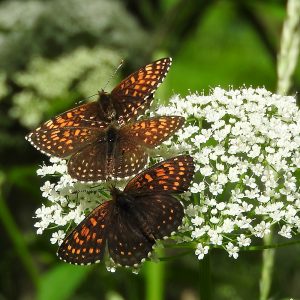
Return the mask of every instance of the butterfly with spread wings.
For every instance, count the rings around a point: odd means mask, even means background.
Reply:
[[[171,235],[182,223],[184,212],[182,204],[173,196],[187,191],[194,174],[194,165],[192,157],[188,155],[182,155],[163,161],[149,168],[130,180],[123,191],[116,188],[111,189],[112,200],[105,202],[94,209],[64,240],[58,250],[57,255],[67,263],[85,265],[99,262],[104,258],[105,248],[115,263],[124,266],[135,266],[148,256],[157,240]]]
[[[84,104],[68,111],[46,122],[40,127],[30,133],[26,138],[39,150],[47,155],[70,159],[68,163],[68,171],[71,176],[81,181],[99,181],[118,177],[122,178],[130,176],[141,170],[148,161],[147,148],[153,148],[166,140],[184,124],[184,117],[168,116],[136,121],[137,115],[143,113],[150,105],[153,94],[166,75],[171,63],[171,58],[163,58],[145,66],[125,79],[110,93],[100,92],[98,101]]]

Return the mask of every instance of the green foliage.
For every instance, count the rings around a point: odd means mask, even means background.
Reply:
[[[230,2],[220,1],[209,9],[198,25],[195,34],[190,37],[182,47],[174,63],[176,70],[172,68],[168,77],[170,85],[175,92],[185,95],[188,90],[195,91],[209,90],[209,88],[218,85],[226,89],[229,85],[237,88],[245,84],[255,86],[264,86],[268,89],[275,90],[276,80],[276,71],[271,56],[260,41],[256,31],[245,19],[241,18],[238,11],[234,9],[234,4]],[[273,16],[273,22],[277,19]],[[182,78],[188,78],[188,80],[182,80]]]
[[[22,91],[13,97],[13,106],[11,110],[11,114],[14,118],[18,118],[22,125],[32,128],[38,125],[49,111],[54,114],[60,110],[66,109],[70,103],[74,104],[74,98],[81,99],[85,98],[98,91],[102,87],[121,60],[120,54],[115,51],[99,47],[90,49],[91,48],[82,47],[60,57],[56,60],[51,60],[39,57],[36,57],[30,62],[26,71],[16,73],[14,79],[17,84],[22,87]]]
[[[132,51],[134,49],[141,49],[145,38],[145,34],[134,19],[119,1],[97,0],[80,1],[80,0],[26,1],[5,1],[0,6],[0,67],[10,73],[19,68],[26,66],[28,61],[34,56],[39,56],[54,57],[65,52],[72,52],[76,47],[87,46],[97,46],[95,45],[108,46],[120,50]]]
[[[37,300],[63,300],[70,299],[74,294],[76,289],[85,278],[91,269],[91,267],[82,267],[65,264],[59,264],[52,269],[47,272],[40,280],[40,284],[37,295]]]
[[[1,100],[1,99],[7,95],[9,90],[8,89],[8,88],[6,84],[6,75],[4,73],[0,73],[0,102]]]

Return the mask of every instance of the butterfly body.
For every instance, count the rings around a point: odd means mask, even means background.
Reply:
[[[74,264],[88,264],[98,262],[103,259],[106,246],[109,254],[115,263],[125,266],[134,266],[138,264],[149,255],[156,240],[169,236],[181,225],[184,214],[183,204],[173,196],[187,190],[194,173],[194,166],[192,157],[185,155],[181,155],[157,164],[150,168],[140,173],[130,180],[123,191],[116,188],[111,189],[112,200],[104,202],[96,208],[65,238],[58,251],[58,256],[65,261]]]

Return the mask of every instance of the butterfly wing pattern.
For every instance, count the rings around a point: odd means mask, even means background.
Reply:
[[[163,117],[157,117],[135,122],[135,123],[124,126],[118,129],[111,126],[105,131],[103,135],[98,134],[98,138],[93,144],[88,144],[85,148],[81,149],[71,157],[68,163],[68,171],[71,176],[81,181],[102,181],[111,178],[125,178],[133,175],[142,170],[146,164],[148,159],[147,148],[153,148],[169,138],[173,134],[184,124],[184,118],[179,116],[167,116]]]
[[[113,203],[112,201],[107,201],[100,205],[92,211],[90,215],[86,217],[84,221],[79,224],[64,240],[59,249],[58,254],[61,259],[72,264],[83,264],[85,265],[99,261],[103,258],[105,250],[107,236],[109,228],[110,215],[112,211]]]
[[[129,138],[134,139],[138,143],[143,145],[149,148],[153,148],[159,145],[173,135],[176,131],[182,127],[185,121],[185,117],[175,116],[161,116],[139,121],[136,122],[127,126],[122,127],[120,131]]]
[[[66,262],[74,264],[88,264],[97,262],[103,258],[103,252],[107,244],[109,256],[120,266],[136,266],[148,257],[156,240],[169,236],[172,232],[176,231],[181,224],[184,213],[183,206],[173,195],[187,191],[194,174],[194,165],[192,157],[185,155],[181,155],[157,164],[134,177],[127,185],[123,192],[115,188],[111,189],[112,200],[105,202],[92,211],[89,216],[80,223],[65,239],[58,250],[58,256]]]
[[[144,113],[149,107],[153,98],[154,93],[166,76],[172,63],[172,58],[163,58],[148,64],[126,78],[111,91],[111,98],[116,112],[116,116],[119,121],[123,125],[132,119],[135,119],[139,115]]]
[[[98,107],[100,105],[96,102],[90,102],[92,103],[84,104],[61,114],[48,121],[27,135],[26,138],[31,144],[43,153],[47,155],[63,158],[73,154],[86,145],[89,144],[97,139],[99,133],[109,125],[106,122],[102,121],[101,117],[98,112]]]
[[[93,102],[81,105],[65,112],[57,116],[46,122],[26,136],[26,139],[35,147],[43,153],[50,156],[65,158],[75,153],[86,145],[95,141],[100,133],[112,122],[116,122],[120,125],[124,125],[127,122],[145,111],[150,105],[153,94],[166,75],[171,64],[171,58],[163,58],[145,66],[129,76],[120,83],[110,94],[103,92],[99,92],[99,97],[98,101]]]

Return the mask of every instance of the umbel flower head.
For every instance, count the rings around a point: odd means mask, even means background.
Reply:
[[[272,225],[277,224],[275,228],[280,236],[290,238],[298,233],[300,229],[299,211],[300,207],[299,185],[295,177],[300,165],[300,113],[294,97],[276,95],[264,89],[243,88],[238,90],[225,90],[215,87],[209,96],[191,94],[185,97],[175,96],[171,99],[169,105],[158,109],[156,113],[160,115],[177,115],[186,117],[186,126],[180,130],[169,140],[156,150],[156,154],[169,157],[179,153],[188,153],[194,157],[196,168],[196,175],[189,191],[182,196],[186,208],[183,226],[172,239],[181,244],[188,244],[193,247],[198,258],[202,259],[210,248],[223,247],[231,257],[237,258],[240,248],[244,249],[253,244],[255,238],[262,238],[269,233]],[[56,229],[51,238],[51,243],[60,243],[64,237],[63,226],[82,221],[86,213],[106,199],[108,194],[105,185],[95,185],[79,183],[68,175],[65,161],[51,158],[49,166],[42,166],[38,171],[38,175],[58,175],[58,180],[51,182],[47,180],[41,189],[48,202],[36,211],[37,222],[35,225],[39,234],[49,227]]]

